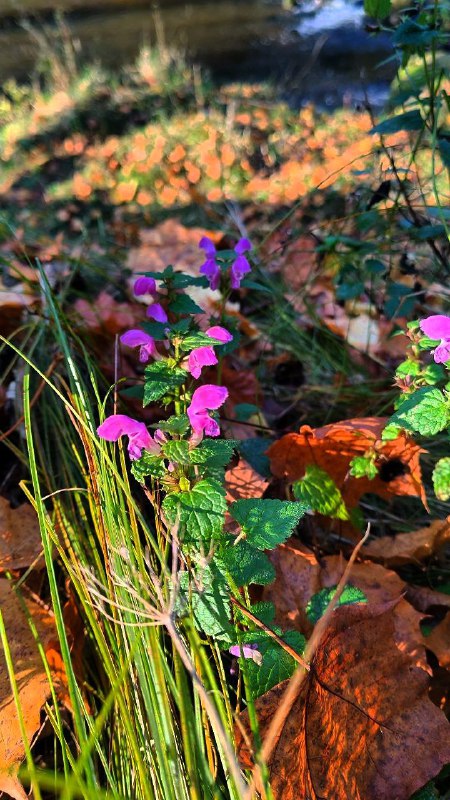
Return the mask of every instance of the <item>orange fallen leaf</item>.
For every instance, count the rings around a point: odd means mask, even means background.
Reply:
[[[14,510],[5,498],[0,497],[0,572],[27,568],[38,559],[42,551],[42,545],[37,515],[31,505],[24,504]]]
[[[427,527],[407,533],[401,533],[394,536],[386,536],[378,538],[371,542],[362,549],[362,554],[391,566],[396,566],[406,563],[419,562],[431,557],[435,553],[439,551],[450,538],[450,522],[446,520],[436,520]]]
[[[276,622],[285,630],[293,627],[308,637],[312,630],[312,625],[305,613],[306,606],[312,595],[324,588],[331,588],[338,584],[348,562],[342,556],[326,556],[318,562],[313,552],[292,539],[269,554],[276,573],[276,580],[263,590],[263,600],[274,602]],[[399,649],[410,654],[416,665],[428,671],[423,638],[419,623],[424,616],[402,597],[406,588],[404,583],[396,573],[370,561],[362,561],[353,564],[350,583],[362,591],[370,605],[378,605],[389,602],[397,601],[392,611],[395,629],[395,640]]]
[[[238,464],[225,472],[225,486],[227,494],[227,502],[230,503],[239,499],[261,498],[269,482],[260,476],[244,459],[240,459]]]
[[[407,434],[401,433],[395,440],[382,442],[381,435],[388,418],[367,417],[351,419],[314,429],[307,425],[301,427],[299,433],[289,433],[271,446],[267,452],[271,462],[271,469],[274,475],[292,482],[304,476],[307,465],[314,464],[327,472],[334,480],[341,492],[345,503],[350,508],[355,507],[364,493],[371,492],[388,499],[395,495],[405,495],[419,497],[426,507],[426,497],[421,475],[419,457],[423,451]],[[352,477],[349,473],[350,463],[355,456],[362,456],[371,452],[375,452],[378,475],[373,479]]]
[[[50,687],[38,648],[21,605],[9,582],[0,578],[0,605],[8,639],[27,739],[30,744],[40,725],[40,712],[50,693]],[[0,719],[0,789],[21,800],[26,796],[17,778],[17,771],[25,755],[25,750],[15,703],[10,683],[3,650],[0,648],[0,694],[1,698]],[[44,650],[57,635],[53,617],[47,612],[31,601],[25,600],[28,612],[32,618]]]
[[[311,669],[283,724],[269,761],[271,787],[275,800],[293,800],[299,798],[343,800],[406,800],[429,780],[433,778],[450,759],[449,727],[445,715],[428,699],[428,676],[420,669],[413,666],[410,657],[396,649],[393,641],[394,627],[390,604],[379,607],[359,605],[340,606],[333,614],[328,629],[311,662]],[[286,680],[255,701],[263,740],[288,683]],[[252,740],[247,711],[239,717],[246,736],[238,726],[236,730],[237,750],[244,767],[252,768],[253,760],[246,742]]]

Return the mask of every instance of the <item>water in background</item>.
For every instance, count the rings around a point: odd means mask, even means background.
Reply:
[[[51,14],[47,7],[54,5],[68,9],[66,20],[75,39],[79,40],[85,62],[96,61],[110,67],[132,62],[142,46],[154,43],[161,32],[165,42],[209,69],[217,81],[260,81],[271,79],[277,83],[281,94],[295,106],[310,100],[329,108],[363,101],[367,94],[373,105],[380,105],[386,97],[395,66],[391,63],[377,69],[377,65],[390,54],[389,38],[366,33],[362,3],[354,0],[304,0],[291,10],[283,9],[282,0],[162,0],[157,10],[138,0],[104,0],[93,5],[89,0],[9,0],[0,0],[0,82],[9,77],[26,78],[32,69],[36,56],[36,48],[20,25],[17,9],[39,12],[33,24],[39,26],[51,24]]]

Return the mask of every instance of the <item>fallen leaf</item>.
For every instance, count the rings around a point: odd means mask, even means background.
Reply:
[[[406,588],[406,597],[411,604],[418,610],[424,612],[428,612],[430,609],[444,607],[450,608],[450,595],[424,586],[419,586],[408,584]]]
[[[433,652],[438,659],[440,666],[446,668],[450,668],[450,612],[448,612],[444,618],[432,631],[425,639],[425,646]]]
[[[274,475],[292,482],[304,476],[307,465],[313,464],[325,470],[334,480],[341,492],[345,502],[349,508],[355,507],[364,493],[371,492],[388,499],[395,495],[405,495],[419,497],[426,507],[426,497],[421,475],[419,457],[424,451],[406,433],[401,433],[395,440],[382,442],[381,435],[388,418],[367,417],[351,419],[314,429],[306,425],[301,427],[299,433],[288,433],[269,448],[267,452],[271,462],[271,469]],[[375,452],[378,475],[373,479],[352,477],[349,473],[350,463],[355,456],[362,456],[369,452]]]
[[[437,774],[450,758],[449,726],[444,714],[428,699],[428,675],[413,665],[409,656],[399,651],[394,644],[394,627],[391,604],[378,607],[360,605],[340,606],[333,614],[328,629],[311,662],[311,669],[284,722],[268,763],[274,800],[292,800],[300,798],[344,800],[405,800]],[[284,681],[256,701],[256,711],[260,724],[260,734],[263,740],[288,683]],[[245,711],[239,718],[246,735],[236,727],[237,752],[245,768],[252,768],[252,758],[246,743],[251,737],[248,715]]]
[[[362,549],[362,554],[391,566],[396,566],[406,563],[419,562],[429,558],[441,549],[441,548],[450,537],[450,522],[446,520],[436,520],[427,527],[407,533],[401,533],[394,536],[386,536],[378,538],[371,542]]]
[[[14,510],[5,498],[0,497],[0,573],[5,571],[27,568],[38,559],[42,551],[42,545],[38,520],[36,513],[30,504],[24,504]]]
[[[306,606],[311,597],[322,589],[337,586],[348,562],[341,556],[328,556],[321,559],[319,563],[311,550],[292,540],[280,546],[269,555],[276,572],[276,581],[263,589],[263,599],[274,603],[276,623],[284,630],[295,628],[308,637],[312,631],[312,625],[305,613]],[[400,650],[409,653],[415,664],[428,672],[424,642],[419,623],[424,616],[402,597],[406,588],[405,584],[396,573],[370,561],[363,561],[353,564],[350,583],[362,591],[371,606],[397,601],[392,610],[395,628],[395,641]]]
[[[225,485],[227,502],[230,503],[240,499],[261,498],[269,482],[260,476],[244,459],[240,459],[238,465],[226,471],[225,476]]]
[[[50,687],[38,648],[19,600],[8,581],[0,578],[0,605],[8,639],[27,739],[30,744],[40,725],[40,712],[50,693]],[[25,755],[25,750],[18,717],[7,670],[3,649],[0,650],[0,791],[4,791],[21,800],[27,795],[20,793],[20,785],[17,779],[17,771]],[[56,638],[56,630],[53,617],[46,611],[30,601],[24,600],[35,626],[44,649]],[[10,790],[15,787],[16,795]]]

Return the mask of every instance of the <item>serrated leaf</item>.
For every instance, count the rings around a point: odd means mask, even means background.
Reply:
[[[214,346],[223,344],[222,342],[201,332],[196,332],[187,335],[183,339],[180,346],[183,351],[187,352],[200,347],[207,346]]]
[[[190,460],[192,464],[204,464],[213,469],[219,469],[226,466],[229,462],[238,443],[233,440],[226,440],[218,439],[214,440],[208,439],[204,439],[195,449],[191,451]]]
[[[168,365],[167,361],[156,361],[147,366],[145,370],[144,406],[145,406],[160,399],[177,387],[182,385],[187,377],[188,373],[182,368]]]
[[[192,617],[195,627],[219,641],[230,643],[234,637],[234,629],[230,622],[230,609],[227,586],[220,573],[210,567],[199,570],[189,586],[189,578],[187,573],[182,574],[180,583],[181,603],[190,610],[188,612]]]
[[[297,661],[281,646],[268,637],[263,640],[258,635],[258,649],[262,656],[262,661],[260,665],[249,659],[245,659],[245,668],[252,692],[254,697],[258,697],[291,676],[298,665]],[[297,631],[289,631],[281,636],[282,640],[299,654],[303,653],[306,642],[305,638]],[[242,665],[243,659],[238,659]]]
[[[355,456],[350,463],[350,475],[357,478],[367,477],[370,480],[374,479],[377,475],[378,471],[373,459],[362,456]]]
[[[186,464],[190,463],[189,450],[189,445],[188,441],[182,440],[172,440],[163,445],[163,450],[164,454],[169,460],[179,464]]]
[[[314,465],[308,465],[304,477],[293,484],[293,492],[295,497],[302,501],[308,507],[312,510],[335,519],[348,520],[350,515],[347,510],[340,491],[333,480],[326,471]]]
[[[246,586],[252,583],[261,585],[265,585],[272,582],[275,578],[275,570],[265,553],[259,551],[243,540],[234,545],[233,537],[230,536],[222,545],[216,559],[219,569],[225,574],[229,574],[238,587]]]
[[[403,378],[407,376],[411,376],[416,377],[420,372],[421,368],[420,363],[411,359],[405,359],[397,368],[395,374],[397,378]]]
[[[162,504],[163,510],[173,525],[178,518],[180,523],[180,535],[186,541],[193,541],[206,540],[218,535],[222,530],[226,508],[225,490],[216,480],[202,480],[190,490],[186,492],[175,493],[167,495]]]
[[[306,613],[310,621],[314,624],[322,617],[326,609],[336,592],[337,586],[325,588],[316,593],[311,597],[306,606]],[[358,588],[349,584],[345,586],[337,605],[348,605],[356,603],[366,603],[367,599],[363,592]]]
[[[182,415],[174,416],[169,417],[167,420],[159,422],[157,426],[159,428],[163,431],[172,434],[179,435],[183,435],[189,429],[190,425],[187,415],[183,414]]]
[[[270,499],[243,499],[235,502],[231,505],[229,510],[231,515],[241,526],[247,542],[258,549],[272,549],[286,540],[290,535],[308,508],[306,504]]]
[[[132,461],[131,466],[131,472],[138,481],[142,483],[147,476],[151,476],[156,478],[160,478],[164,477],[167,471],[163,460],[160,456],[156,456],[144,450],[140,460]]]
[[[178,294],[171,302],[169,306],[170,311],[176,314],[184,314],[188,315],[193,314],[203,314],[204,312],[192,299],[188,294]]]
[[[436,464],[434,468],[432,477],[435,494],[440,501],[447,501],[450,497],[450,457],[446,457],[440,459]]]
[[[271,602],[265,601],[261,601],[251,605],[249,609],[252,613],[259,621],[273,629],[273,625],[275,617],[275,605]],[[236,622],[245,622],[249,627],[253,624],[245,614],[235,607],[234,611]],[[250,636],[251,632],[249,631],[246,635]],[[260,631],[259,627],[254,629]]]
[[[364,0],[364,10],[367,15],[376,19],[384,19],[390,14],[391,8],[391,0]]]
[[[418,110],[413,110],[394,116],[390,117],[372,128],[370,133],[387,134],[395,133],[401,131],[408,131],[421,130],[424,124],[421,116]]]
[[[435,387],[423,387],[414,392],[410,398],[406,399],[390,419],[390,424],[399,425],[407,430],[417,432],[424,436],[434,435],[446,427],[448,420],[448,404],[441,390]]]

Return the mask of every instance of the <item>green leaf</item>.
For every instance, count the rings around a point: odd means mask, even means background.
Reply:
[[[408,131],[421,130],[424,124],[421,116],[418,110],[413,110],[388,118],[371,129],[370,133],[387,134],[395,133],[399,131]]]
[[[271,602],[261,601],[251,605],[249,609],[252,613],[259,621],[268,626],[273,628],[273,625],[275,617],[275,605]],[[238,622],[243,622],[250,627],[254,625],[245,614],[236,607],[234,609],[235,620]],[[254,626],[254,630],[261,631],[259,627]],[[250,631],[248,631],[245,636],[250,636]]]
[[[184,369],[174,366],[169,366],[166,360],[156,361],[147,366],[145,370],[144,406],[145,406],[160,399],[177,387],[182,385],[186,379],[188,374]]]
[[[252,692],[255,698],[269,691],[274,686],[291,677],[299,663],[281,646],[265,635],[260,634],[255,642],[262,657],[262,663],[258,664],[250,659],[245,659],[245,668]],[[289,631],[280,638],[300,655],[304,652],[306,642],[305,638],[298,631]],[[242,666],[243,659],[239,658],[239,662]],[[253,634],[248,634],[250,640]]]
[[[218,469],[227,466],[238,443],[234,440],[216,439],[217,440],[205,439],[195,448],[190,452],[190,462],[193,464],[204,464],[213,469]]]
[[[311,597],[306,606],[306,613],[310,621],[314,624],[322,617],[326,609],[336,592],[337,586],[325,588],[316,593]],[[363,592],[358,588],[348,584],[344,589],[338,601],[338,606],[359,603],[366,603],[367,599]]]
[[[287,539],[290,535],[307,509],[306,504],[270,499],[245,499],[234,502],[229,509],[231,515],[241,526],[247,542],[258,549],[272,549]]]
[[[388,423],[384,429],[381,437],[383,441],[391,441],[397,439],[401,431],[401,426],[392,423]]]
[[[434,468],[432,477],[435,494],[439,500],[446,501],[450,498],[450,458],[448,457],[439,459]]]
[[[434,363],[429,363],[423,371],[422,376],[426,383],[433,385],[439,382],[445,378],[445,373],[444,369],[441,364]]]
[[[187,352],[200,347],[207,346],[214,346],[223,344],[222,342],[209,336],[204,333],[200,332],[196,332],[187,335],[183,339],[180,346],[182,350]]]
[[[189,443],[185,440],[170,440],[163,447],[164,454],[169,460],[179,464],[186,464],[190,463],[189,448]]]
[[[295,497],[302,501],[312,510],[335,519],[348,520],[350,515],[347,510],[340,491],[331,477],[322,469],[314,465],[308,465],[306,469],[306,473],[303,479],[296,481],[293,485],[293,492]]]
[[[271,583],[275,578],[275,570],[265,553],[259,551],[243,540],[235,544],[234,538],[230,536],[226,538],[222,544],[218,553],[216,560],[218,567],[225,575],[229,574],[238,587],[246,586],[252,583],[263,585]]]
[[[395,374],[396,378],[404,378],[408,376],[416,377],[420,373],[421,369],[420,363],[411,359],[405,359],[397,368]]]
[[[135,478],[136,478],[141,484],[148,475],[156,478],[161,478],[165,476],[167,471],[163,460],[160,456],[156,456],[144,450],[141,459],[131,462],[131,471]]]
[[[374,462],[374,459],[362,456],[355,456],[350,463],[350,475],[357,478],[367,477],[370,480],[374,479],[378,473],[377,468]]]
[[[156,321],[144,321],[140,324],[142,329],[151,336],[157,341],[166,339],[166,329],[169,327],[167,323],[164,324]]]
[[[390,424],[399,425],[407,430],[417,432],[424,436],[434,435],[446,427],[448,420],[448,403],[441,390],[435,387],[423,387],[414,392],[400,407],[389,420]]]
[[[227,507],[224,488],[216,480],[202,480],[187,492],[175,493],[167,495],[163,502],[162,507],[170,523],[174,524],[179,519],[181,537],[186,541],[196,541],[209,539],[218,535],[222,530],[225,512]]]
[[[183,435],[189,429],[190,425],[187,415],[183,414],[178,416],[170,416],[166,421],[160,421],[156,426],[165,432],[176,435]]]
[[[182,315],[199,314],[203,314],[204,312],[192,299],[188,294],[178,294],[172,301],[169,306],[170,311],[176,314]]]
[[[227,587],[223,578],[214,568],[208,566],[197,570],[194,580],[189,584],[189,573],[183,573],[180,582],[181,601],[179,605],[183,606],[192,618],[196,628],[220,641],[230,643],[234,640],[235,635],[234,628],[230,622],[230,608]]]
[[[367,15],[376,19],[384,19],[390,14],[391,8],[391,0],[364,0],[364,10]]]

